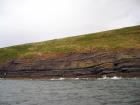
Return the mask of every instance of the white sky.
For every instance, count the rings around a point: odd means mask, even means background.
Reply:
[[[14,45],[25,43],[40,41],[47,40],[76,35],[88,33],[93,33],[99,31],[107,30],[117,28],[136,25],[140,25],[140,0],[0,0],[0,47],[4,47]]]

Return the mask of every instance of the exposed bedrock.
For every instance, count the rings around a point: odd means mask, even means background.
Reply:
[[[21,77],[29,78],[36,77],[34,78],[49,77],[69,77],[96,76],[115,74],[117,74],[122,73],[120,74],[127,73],[135,73],[133,72],[140,74],[140,49],[126,49],[122,50],[107,50],[95,51],[84,53],[74,53],[64,54],[60,56],[54,58],[48,59],[39,58],[33,61],[29,59],[25,58],[19,59],[20,58],[10,60],[6,63],[0,66],[0,77],[3,78],[10,77],[8,78]]]

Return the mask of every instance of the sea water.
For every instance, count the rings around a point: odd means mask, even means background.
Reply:
[[[111,78],[105,77],[101,78],[95,79],[82,78],[84,79],[76,78],[67,79],[63,78],[47,80],[5,80],[1,79],[0,82],[0,105],[140,105],[140,78],[127,78],[113,77]]]

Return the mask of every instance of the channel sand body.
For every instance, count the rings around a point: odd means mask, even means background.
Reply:
[[[101,77],[105,75],[112,77],[112,76],[135,77],[140,77],[140,26],[131,27],[114,30],[107,31],[98,33],[83,35],[78,36],[42,42],[19,45],[0,49],[0,77],[3,78],[42,78],[77,77]]]

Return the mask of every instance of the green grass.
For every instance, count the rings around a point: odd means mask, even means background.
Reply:
[[[19,57],[23,57],[32,58],[36,57],[40,54],[64,53],[75,52],[83,52],[88,51],[91,49],[114,49],[133,48],[140,48],[140,26],[136,26],[132,27],[124,28],[121,29],[113,30],[102,32],[90,34],[83,35],[72,37],[65,38],[61,39],[57,39],[48,41],[27,44],[14,46],[0,49],[0,62],[3,62],[8,60],[9,59],[13,59]]]

